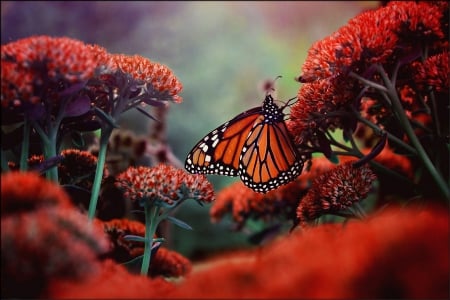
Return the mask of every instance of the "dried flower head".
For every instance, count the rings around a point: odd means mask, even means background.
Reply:
[[[189,174],[182,170],[168,165],[161,164],[154,167],[146,167],[142,166],[136,167],[130,167],[124,172],[117,176],[117,187],[124,191],[124,196],[134,202],[138,202],[143,205],[146,201],[160,205],[164,204],[171,206],[178,202],[178,201],[191,198],[203,202],[210,202],[214,200],[214,192],[212,187],[204,175]]]
[[[372,183],[377,177],[366,164],[361,167],[354,167],[353,162],[349,161],[338,166],[322,174],[315,178],[311,187],[307,194],[301,199],[297,211],[297,217],[302,225],[305,226],[307,222],[316,218],[324,214],[338,212],[352,206],[356,202],[363,200],[368,194],[372,187]]]

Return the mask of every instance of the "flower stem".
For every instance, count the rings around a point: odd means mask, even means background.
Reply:
[[[141,269],[141,275],[147,276],[149,269],[150,265],[152,248],[153,244],[153,237],[156,231],[157,226],[159,222],[158,221],[159,206],[148,204],[146,201],[144,205],[145,217],[145,243],[144,254]]]
[[[20,170],[22,171],[26,171],[28,170],[28,166],[29,146],[29,142],[31,129],[31,125],[27,118],[25,118],[24,121],[23,137],[21,150],[20,163]]]
[[[450,201],[450,192],[448,186],[443,179],[436,169],[425,150],[421,144],[419,140],[415,134],[398,96],[395,88],[387,76],[383,68],[379,65],[379,72],[383,79],[387,88],[387,93],[392,103],[393,110],[395,111],[398,118],[404,129],[406,134],[418,153],[419,158],[421,159],[424,165],[431,175],[444,196]]]
[[[96,208],[99,194],[101,186],[101,182],[103,177],[103,172],[105,164],[106,157],[106,153],[109,139],[112,132],[112,128],[108,126],[101,129],[100,144],[99,153],[98,155],[96,171],[92,189],[91,195],[88,212],[88,216],[89,220],[93,220],[95,216]]]

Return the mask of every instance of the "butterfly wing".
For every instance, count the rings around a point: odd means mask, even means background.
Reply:
[[[262,111],[262,107],[256,107],[240,114],[231,120],[223,124],[208,134],[194,146],[187,156],[185,163],[185,169],[191,173],[210,174],[214,174],[232,176],[239,176],[239,160],[242,149],[255,121]]]
[[[242,181],[246,185],[256,191],[265,193],[279,186],[287,183],[293,180],[301,173],[303,166],[303,162],[290,136],[283,119],[271,120],[266,120],[263,113],[255,121],[254,126],[250,131],[241,152],[240,161],[238,170]]]

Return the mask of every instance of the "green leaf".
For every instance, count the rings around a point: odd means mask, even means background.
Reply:
[[[182,228],[189,230],[193,230],[193,228],[191,226],[184,222],[178,219],[168,215],[166,219],[170,222]]]
[[[106,113],[101,109],[97,107],[94,107],[94,110],[96,114],[99,118],[105,122],[112,128],[119,128],[115,121],[111,116]]]
[[[130,241],[140,242],[144,242],[146,241],[145,237],[133,235],[125,235],[124,238],[125,240]]]

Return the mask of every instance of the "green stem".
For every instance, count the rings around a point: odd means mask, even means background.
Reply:
[[[367,217],[367,215],[364,209],[359,202],[357,202],[353,204],[354,211],[358,217],[358,218],[363,219]]]
[[[145,245],[143,259],[141,269],[141,275],[147,276],[149,270],[151,258],[151,254],[153,243],[153,237],[156,231],[158,223],[158,219],[159,207],[155,205],[150,205],[146,202],[144,206],[145,216]]]
[[[401,147],[413,154],[417,154],[417,153],[416,149],[415,149],[404,142],[395,136],[388,132],[384,131],[379,127],[375,124],[364,118],[355,110],[357,109],[352,108],[354,114],[358,120],[359,121],[367,126],[373,130],[377,135],[381,135],[382,133],[386,133],[387,135],[388,140]]]
[[[28,170],[28,166],[29,146],[29,142],[31,129],[31,125],[27,118],[24,119],[24,124],[22,144],[21,150],[20,163],[20,171],[26,171]]]
[[[425,150],[416,136],[407,116],[399,99],[395,88],[387,76],[384,70],[381,66],[378,66],[379,72],[383,79],[387,88],[389,97],[392,102],[392,106],[410,141],[417,151],[419,157],[430,174],[445,197],[450,200],[450,192],[448,186],[443,179],[436,169]]]
[[[88,213],[88,217],[91,221],[94,219],[101,185],[106,158],[106,155],[108,144],[109,139],[112,132],[112,127],[107,126],[107,127],[101,129],[100,146],[98,156],[95,176],[93,184],[89,206]]]
[[[54,157],[57,155],[56,143],[57,135],[57,128],[55,128],[50,130],[50,134],[48,138],[49,139],[44,140],[44,158],[46,159]],[[55,166],[46,171],[46,178],[55,182],[58,182],[58,170],[57,166]]]

